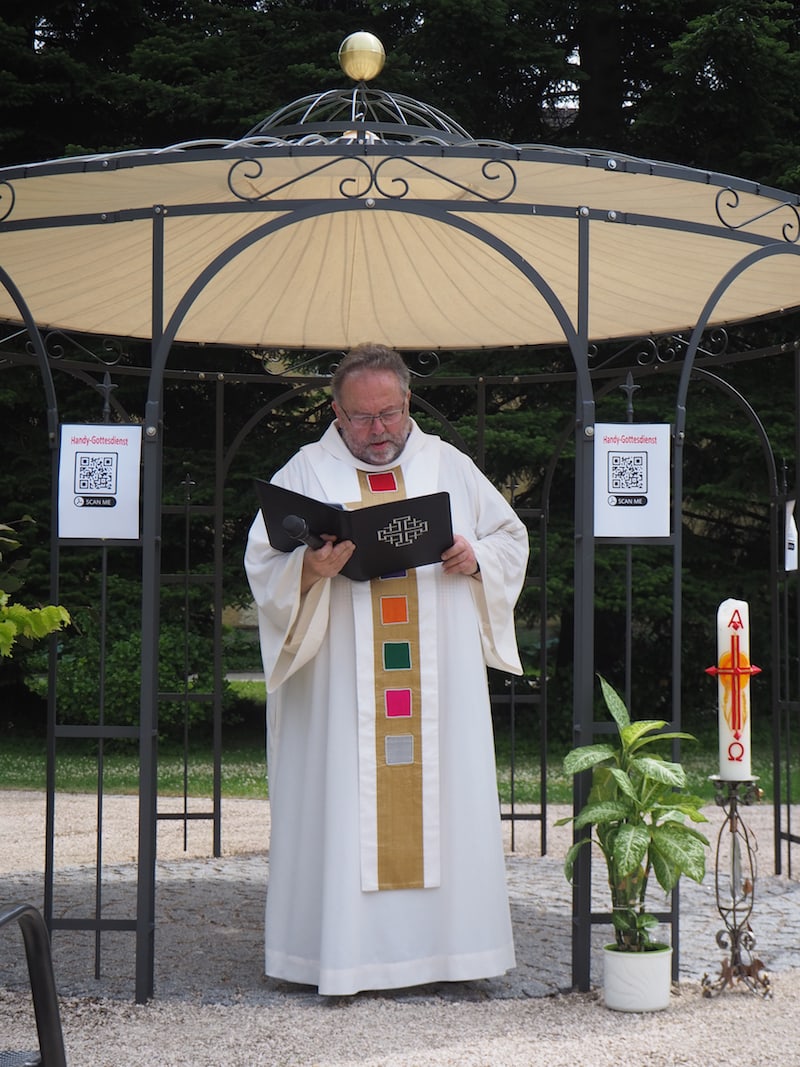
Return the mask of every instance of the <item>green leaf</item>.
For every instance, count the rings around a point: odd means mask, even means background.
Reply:
[[[591,843],[591,838],[587,837],[576,842],[569,849],[565,858],[564,869],[565,876],[569,882],[572,882],[574,865],[577,856],[583,846]]]
[[[632,750],[639,746],[636,744],[643,735],[656,732],[663,729],[667,724],[665,720],[638,720],[623,728],[620,732],[621,738],[623,745],[626,750]],[[646,739],[639,743],[646,743],[650,740],[656,740],[656,737]]]
[[[0,656],[6,657],[10,656],[17,634],[17,628],[12,622],[0,620]]]
[[[628,774],[624,771],[617,767],[608,768],[610,778],[616,785],[620,793],[634,802],[639,802],[635,790]]]
[[[633,908],[623,908],[614,911],[612,915],[612,923],[615,929],[617,945],[624,951],[643,951],[650,943],[649,931],[658,926],[658,920],[652,915]]]
[[[638,926],[635,912],[633,908],[616,909],[612,914],[612,924],[616,932],[624,934],[635,933]]]
[[[668,863],[674,866],[682,874],[686,875],[698,883],[702,882],[705,873],[706,855],[705,848],[707,844],[702,834],[682,824],[674,822],[667,822],[653,828],[652,835],[654,845]]]
[[[587,804],[575,818],[574,823],[575,828],[579,829],[589,825],[607,825],[626,819],[630,814],[630,805],[620,801],[603,801]]]
[[[683,788],[686,783],[686,773],[680,764],[670,762],[654,757],[644,757],[638,757],[631,761],[631,767],[636,769],[644,777],[657,782],[677,788]]]
[[[618,874],[624,877],[628,875],[639,867],[645,859],[650,842],[650,833],[647,827],[641,824],[632,825],[628,823],[620,828],[614,843],[613,858]]]
[[[606,706],[617,725],[620,731],[630,724],[630,716],[627,708],[622,698],[616,691],[602,676],[598,675],[602,692]]]
[[[658,734],[644,738],[636,745],[637,749],[645,745],[655,742],[678,740],[684,740],[695,742],[698,740],[692,733],[672,731]]]
[[[10,656],[16,638],[22,636],[37,640],[69,623],[71,618],[65,608],[58,606],[51,606],[30,609],[21,604],[9,602],[8,594],[0,591],[0,619],[5,635],[0,642],[0,656]]]
[[[665,821],[669,820],[681,822],[686,816],[693,822],[708,822],[708,819],[700,809],[704,802],[701,798],[693,796],[676,796],[667,803],[653,805],[653,812],[658,813],[660,820]]]
[[[31,609],[31,623],[34,637],[41,638],[57,630],[70,623],[70,616],[67,610],[59,605],[50,605],[37,609]]]
[[[566,773],[574,775],[588,769],[605,760],[615,756],[615,751],[610,745],[604,744],[582,746],[572,750],[564,758],[564,769]]]
[[[4,523],[0,523],[0,544],[9,548],[15,549],[20,547],[21,542],[17,538],[13,527]]]
[[[619,790],[612,771],[619,769],[603,763],[594,767],[592,778],[592,786],[587,800],[591,803],[596,803],[608,801],[616,801],[619,797]]]
[[[666,892],[670,892],[674,887],[678,880],[680,873],[675,865],[671,863],[655,845],[652,845],[650,851],[650,858],[652,865],[653,872],[659,884]]]

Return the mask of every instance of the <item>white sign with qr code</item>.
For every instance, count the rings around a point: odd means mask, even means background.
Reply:
[[[58,538],[89,540],[137,540],[140,535],[140,474],[142,434],[140,425],[65,425],[61,427],[58,498]]]
[[[638,538],[643,537],[667,537],[670,533],[670,457],[671,427],[667,424],[597,424],[595,428],[594,533],[596,537]]]

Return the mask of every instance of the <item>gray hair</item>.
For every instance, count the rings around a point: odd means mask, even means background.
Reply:
[[[404,393],[408,391],[410,384],[410,371],[401,356],[393,349],[381,344],[368,342],[357,345],[343,359],[332,376],[331,387],[334,400],[339,401],[341,389],[346,378],[353,374],[368,371],[389,371],[396,375]]]

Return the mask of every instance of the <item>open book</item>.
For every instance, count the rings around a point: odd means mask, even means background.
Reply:
[[[303,541],[313,544],[315,535],[332,534],[339,540],[352,540],[356,550],[341,573],[354,580],[362,581],[441,561],[441,554],[453,544],[449,493],[442,492],[388,502],[351,510],[294,492],[257,478],[255,484],[270,543],[277,550],[291,552]]]

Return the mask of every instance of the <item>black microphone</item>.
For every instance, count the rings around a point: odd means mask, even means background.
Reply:
[[[282,525],[285,531],[293,538],[305,544],[312,549],[319,549],[325,544],[324,540],[317,535],[310,531],[307,522],[301,517],[294,514],[288,514],[282,521]]]

